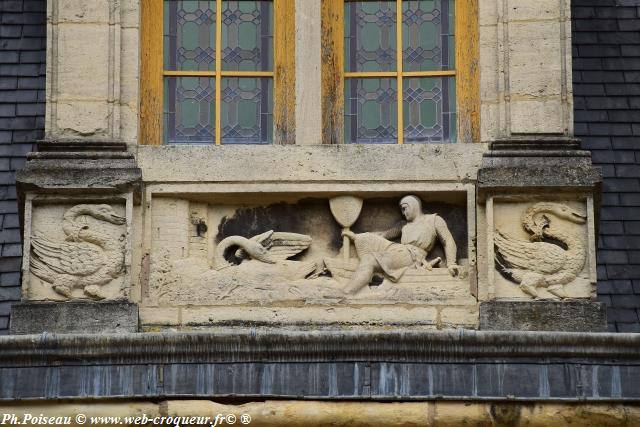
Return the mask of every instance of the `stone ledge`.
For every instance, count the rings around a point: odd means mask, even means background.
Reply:
[[[236,331],[214,334],[192,333],[107,335],[37,335],[0,337],[0,400],[33,399],[121,398],[214,397],[250,399],[276,398],[339,400],[422,400],[439,399],[477,401],[481,400],[566,401],[640,401],[640,335],[616,334],[461,331],[406,333],[395,331],[380,333],[299,333]]]
[[[460,400],[587,401],[640,401],[640,335],[513,332],[477,332],[461,331],[406,333],[395,331],[380,333],[296,333],[241,331],[201,334],[190,333],[107,335],[37,335],[0,337],[0,400],[31,399],[119,398],[208,397],[317,399],[330,400],[417,400],[440,399]]]
[[[606,306],[602,303],[586,301],[488,301],[480,304],[480,329],[495,331],[552,331],[575,332],[607,332]]]
[[[454,330],[404,332],[399,330],[380,332],[328,331],[298,332],[274,330],[262,331],[238,328],[220,332],[189,332],[118,334],[54,334],[11,336],[0,336],[0,367],[21,366],[46,366],[52,363],[63,364],[81,356],[84,364],[157,364],[174,363],[287,362],[385,361],[444,363],[493,362],[497,360],[518,362],[563,361],[593,363],[611,360],[624,360],[629,363],[640,363],[640,334],[533,332]]]
[[[12,306],[10,321],[10,333],[16,335],[23,335],[47,332],[52,333],[84,333],[91,334],[114,333],[125,333],[136,332],[138,328],[138,308],[136,304],[125,302],[68,302],[64,303],[20,303]]]

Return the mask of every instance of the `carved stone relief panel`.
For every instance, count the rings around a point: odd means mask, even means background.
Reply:
[[[588,215],[588,202],[573,200],[553,200],[535,199],[527,201],[503,199],[492,201],[493,224],[488,225],[493,261],[493,283],[496,298],[509,299],[555,299],[590,298],[595,291],[591,271],[593,267],[590,231],[593,219]]]
[[[154,197],[152,201],[151,262],[146,294],[150,305],[171,306],[195,305],[200,306],[306,304],[338,305],[351,304],[475,304],[475,298],[471,296],[468,275],[468,246],[466,206],[424,202],[417,196],[362,200],[354,196],[245,205],[195,201],[169,197]]]
[[[83,203],[38,203],[29,201],[25,223],[25,253],[23,269],[24,295],[27,300],[47,300],[60,301],[84,299],[91,300],[118,299],[126,298],[127,254],[128,231],[125,204],[92,202]]]

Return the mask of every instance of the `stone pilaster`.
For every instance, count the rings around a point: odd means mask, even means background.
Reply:
[[[138,11],[137,2],[131,1],[47,0],[47,86],[46,140],[70,139],[89,140],[122,140],[133,143],[137,137],[138,69]]]
[[[16,174],[24,239],[22,277],[22,304],[13,307],[11,318],[12,333],[71,332],[93,333],[137,330],[137,306],[126,301],[136,300],[131,295],[132,278],[133,206],[140,201],[141,172],[132,154],[127,151],[126,144],[117,142],[73,140],[40,142],[37,151],[28,155],[25,167]]]

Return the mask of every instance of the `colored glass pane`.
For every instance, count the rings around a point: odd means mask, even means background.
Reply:
[[[169,143],[213,143],[215,135],[215,86],[213,78],[195,77],[165,77],[164,82],[164,142]]]
[[[436,143],[455,142],[456,133],[455,77],[435,77],[433,78],[405,78],[403,82],[404,138],[404,143]]]
[[[272,78],[222,78],[222,100],[221,113],[222,139],[224,144],[264,144],[272,142],[273,129],[272,94]]]
[[[449,70],[455,68],[454,59],[454,13],[455,9],[453,0],[411,0],[402,2],[403,16],[402,22],[403,30],[402,36],[403,54],[403,71],[422,71]]]
[[[345,39],[344,43],[345,55],[345,71],[349,72],[372,71],[396,71],[396,3],[392,1],[345,1],[344,29]]]
[[[239,71],[269,71],[273,69],[273,1],[223,1],[222,8],[222,70]]]
[[[164,0],[164,40],[163,44],[164,52],[164,70],[193,71],[210,71],[215,69],[215,1],[181,0]]]
[[[385,78],[352,78],[345,81],[345,139],[347,143],[397,143],[397,83],[395,79]]]

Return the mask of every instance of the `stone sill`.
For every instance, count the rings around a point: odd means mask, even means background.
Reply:
[[[332,182],[437,181],[456,182],[475,181],[487,144],[429,144],[425,145],[383,145],[247,146],[201,146],[197,145],[183,146],[139,146],[137,152],[138,166],[142,169],[144,182],[299,182]]]

